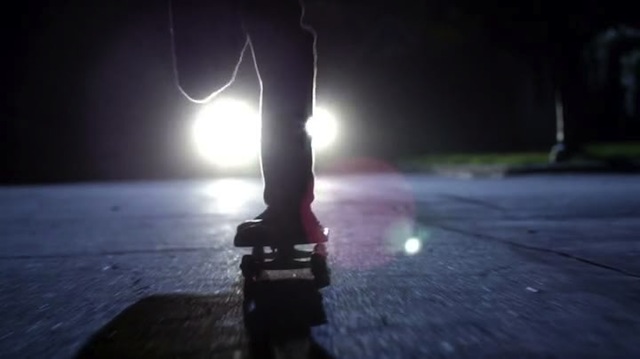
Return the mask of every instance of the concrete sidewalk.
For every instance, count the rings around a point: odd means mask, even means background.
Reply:
[[[391,173],[318,178],[316,210],[320,219],[333,230],[329,246],[333,285],[318,292],[306,285],[304,272],[286,284],[266,285],[251,309],[243,312],[242,282],[238,267],[242,252],[231,246],[235,225],[262,209],[260,180],[246,179],[81,184],[48,186],[0,187],[0,317],[0,358],[224,358],[265,357],[272,350],[306,358],[639,358],[638,334],[640,330],[640,175],[541,175],[470,179]],[[407,253],[408,240],[420,242],[420,251]]]
[[[432,165],[428,166],[410,165],[406,165],[402,166],[403,170],[410,173],[422,173],[436,175],[449,176],[463,178],[488,177],[501,177],[519,175],[542,174],[640,174],[640,161],[592,161],[573,161],[565,163],[532,164],[524,165],[490,164],[482,164]]]

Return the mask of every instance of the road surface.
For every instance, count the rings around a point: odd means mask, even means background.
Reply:
[[[333,284],[319,292],[309,285],[305,271],[274,275],[260,290],[254,304],[244,312],[238,265],[242,252],[231,245],[236,224],[262,210],[260,180],[233,179],[0,187],[0,319],[0,358],[240,358],[255,356],[335,358],[640,358],[640,177],[607,175],[529,176],[487,179],[462,179],[390,173],[319,178],[315,208],[320,219],[333,230],[329,247]]]

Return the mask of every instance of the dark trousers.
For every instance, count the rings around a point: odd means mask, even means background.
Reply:
[[[300,23],[303,8],[299,0],[172,0],[172,27],[178,77],[181,89],[190,96],[204,98],[229,84],[238,65],[240,53],[249,45],[261,82],[261,111],[262,119],[261,164],[264,183],[264,201],[268,206],[286,211],[309,207],[314,197],[313,156],[310,139],[305,130],[306,121],[311,116],[314,105],[316,60],[315,47],[315,34]]]

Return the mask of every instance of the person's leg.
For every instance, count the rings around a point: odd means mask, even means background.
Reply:
[[[245,0],[245,25],[250,38],[262,85],[262,99],[261,103],[262,121],[261,163],[264,182],[264,199],[268,209],[262,216],[293,233],[305,236],[312,242],[322,241],[320,227],[311,210],[311,204],[314,199],[313,155],[310,138],[305,129],[306,121],[312,114],[314,104],[316,60],[315,47],[315,33],[301,26],[302,5],[298,0]],[[242,225],[239,228],[239,235],[243,229]]]
[[[247,34],[243,28],[239,2],[235,0],[170,0],[170,6],[171,36],[176,76],[179,87],[183,94],[193,101],[200,102],[206,102],[216,95],[232,82],[239,62],[239,56],[247,41]]]

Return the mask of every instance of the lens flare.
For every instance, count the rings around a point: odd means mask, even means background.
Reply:
[[[416,254],[420,251],[422,243],[421,242],[418,238],[409,238],[405,243],[404,248],[406,253],[410,255]]]

